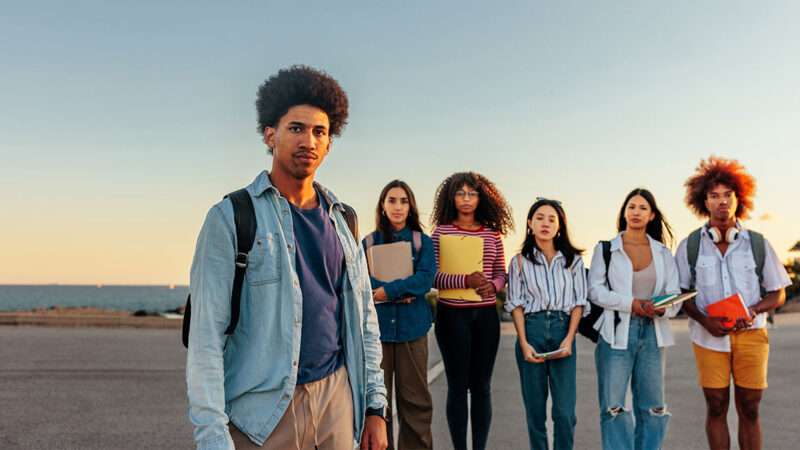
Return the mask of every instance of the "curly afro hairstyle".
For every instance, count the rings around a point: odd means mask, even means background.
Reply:
[[[288,111],[291,107],[299,105],[308,105],[316,107],[324,111],[328,116],[330,123],[330,135],[339,136],[347,122],[348,112],[348,96],[335,79],[324,72],[304,65],[295,65],[280,71],[266,80],[258,89],[257,98],[255,103],[258,115],[258,133],[263,134],[265,127],[275,127],[279,121]]]
[[[746,171],[745,167],[736,160],[717,157],[712,155],[706,160],[701,160],[694,174],[684,184],[687,190],[685,200],[686,205],[700,218],[708,217],[710,213],[705,204],[708,192],[719,184],[727,186],[735,192],[737,200],[736,218],[747,219],[750,211],[753,207],[753,199],[756,189],[756,179]]]
[[[455,205],[455,196],[457,191],[466,185],[479,192],[479,201],[475,213],[475,220],[482,225],[505,235],[514,228],[511,209],[506,200],[494,184],[483,175],[473,172],[459,172],[448,177],[441,183],[436,192],[433,211],[431,217],[432,224],[436,226],[446,224],[450,224],[458,218],[458,212]]]

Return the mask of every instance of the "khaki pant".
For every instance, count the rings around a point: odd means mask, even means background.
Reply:
[[[254,449],[261,450],[311,450],[315,449],[326,450],[352,450],[354,446],[353,425],[354,416],[351,391],[346,370],[344,365],[333,374],[323,379],[296,387],[293,397],[284,415],[261,448],[251,441],[248,437],[232,424],[228,425],[236,450]]]
[[[392,383],[396,386],[397,406],[399,423],[398,450],[405,450],[432,449],[432,441],[431,424],[433,407],[427,380],[427,368],[428,356],[427,335],[414,341],[399,343],[382,343],[383,357],[381,366],[384,371],[384,378],[388,394],[389,403],[388,414],[391,415],[393,396]],[[390,423],[387,428],[389,444],[389,449],[393,449],[393,428]]]

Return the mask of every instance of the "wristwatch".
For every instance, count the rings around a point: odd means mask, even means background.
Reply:
[[[373,408],[367,408],[366,411],[365,416],[369,417],[370,416],[377,416],[381,418],[385,421],[388,422],[388,420],[386,412],[386,407],[384,406],[385,407]]]

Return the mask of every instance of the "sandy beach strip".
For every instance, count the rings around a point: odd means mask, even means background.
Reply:
[[[0,325],[13,326],[37,326],[74,328],[81,327],[122,328],[167,329],[176,329],[181,328],[181,320],[179,315],[171,314],[167,317],[160,315],[135,315],[131,312],[93,308],[59,308],[54,308],[15,312],[0,312]]]

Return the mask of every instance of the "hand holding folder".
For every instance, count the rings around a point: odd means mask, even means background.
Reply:
[[[476,236],[456,235],[440,235],[439,244],[439,259],[440,271],[449,274],[462,274],[466,275],[483,271],[483,239]],[[480,301],[481,297],[475,289],[442,289],[439,294],[443,298],[471,301]]]

